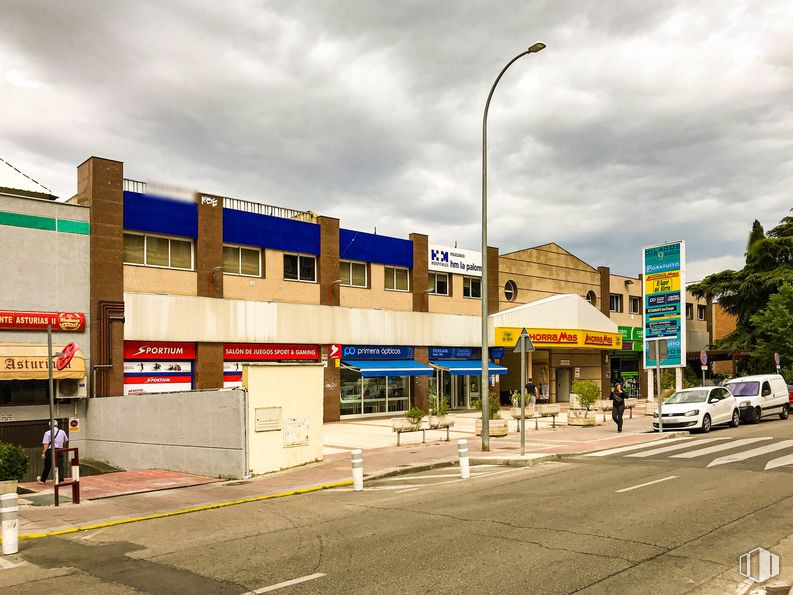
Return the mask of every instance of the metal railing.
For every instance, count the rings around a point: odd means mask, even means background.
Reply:
[[[139,193],[144,194],[146,191],[147,184],[146,182],[128,179],[123,179],[123,190],[125,191]]]

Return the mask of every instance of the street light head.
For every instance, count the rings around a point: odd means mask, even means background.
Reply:
[[[545,44],[541,42],[537,42],[528,48],[528,52],[531,53],[535,53],[540,51],[546,47],[546,45]]]

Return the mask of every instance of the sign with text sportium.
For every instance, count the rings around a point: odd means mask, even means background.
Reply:
[[[644,368],[656,366],[651,346],[653,338],[667,338],[668,354],[661,362],[661,367],[668,368],[686,366],[685,267],[685,241],[679,241],[643,248],[644,344]]]

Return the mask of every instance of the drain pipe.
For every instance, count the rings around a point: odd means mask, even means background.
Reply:
[[[108,316],[106,320],[110,323],[108,326],[108,342],[109,346],[108,351],[108,364],[94,364],[92,367],[92,384],[91,388],[92,398],[96,398],[96,391],[97,369],[112,369],[113,365],[113,322],[117,321],[125,324],[125,316]]]
[[[248,440],[249,434],[248,423],[249,425],[249,407],[248,390],[245,388],[241,388],[243,395],[243,434],[244,438],[243,445],[243,455],[244,463],[243,476],[242,478],[246,480],[251,478],[252,476],[249,457],[250,447]]]

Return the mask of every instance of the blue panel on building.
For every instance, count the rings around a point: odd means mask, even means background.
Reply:
[[[198,208],[195,202],[160,197],[133,192],[124,191],[124,229],[131,230],[196,238],[198,229]]]
[[[262,247],[291,252],[297,252],[316,255],[320,255],[320,226],[317,224],[230,209],[225,209],[223,215],[223,240],[227,243]]]
[[[412,268],[413,264],[413,245],[412,241],[345,229],[340,229],[340,258],[375,263]]]

